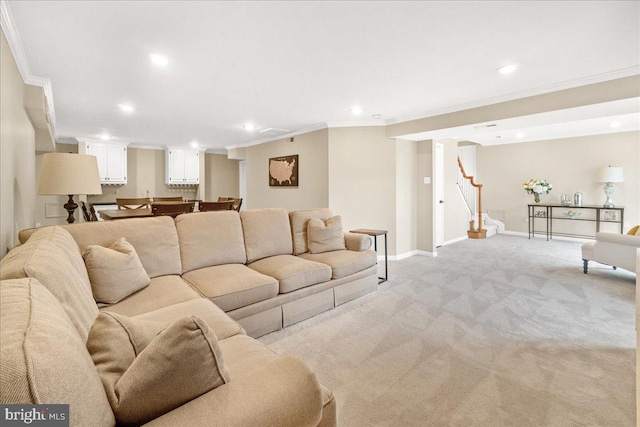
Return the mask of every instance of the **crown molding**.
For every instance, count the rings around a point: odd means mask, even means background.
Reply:
[[[490,98],[429,111],[423,114],[393,118],[386,120],[386,125],[390,125],[412,121],[471,109],[500,103],[559,91],[622,78],[640,75],[640,66],[634,66],[581,78],[543,86],[506,95]]]
[[[357,127],[371,127],[386,126],[387,124],[385,120],[381,119],[371,120],[351,121],[331,122],[327,122],[327,127],[330,128]]]
[[[34,76],[31,72],[18,31],[14,23],[13,17],[8,3],[4,0],[0,0],[0,25],[4,33],[22,78],[25,84],[43,87],[44,92],[47,100],[49,117],[52,128],[55,136],[56,130],[56,119],[51,81],[45,78]]]

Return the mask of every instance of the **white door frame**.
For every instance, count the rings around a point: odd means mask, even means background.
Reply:
[[[435,247],[439,247],[443,245],[444,241],[444,145],[441,143],[434,143],[434,196],[433,200],[434,204],[434,239]]]

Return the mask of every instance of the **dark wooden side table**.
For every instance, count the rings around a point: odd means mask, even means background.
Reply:
[[[383,235],[384,235],[384,243],[385,251],[384,255],[385,261],[385,273],[384,277],[378,277],[379,281],[378,284],[388,281],[388,261],[387,240],[387,236],[388,230],[363,229],[357,229],[355,230],[350,230],[351,233],[361,234],[365,234],[374,237],[374,249],[377,254],[377,237]]]

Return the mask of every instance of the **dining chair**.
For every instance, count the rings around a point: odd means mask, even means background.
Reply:
[[[189,213],[193,212],[194,208],[194,203],[190,202],[184,202],[182,203],[152,203],[151,206],[152,214],[155,216],[170,216],[174,218],[180,214]]]
[[[88,209],[84,201],[81,201],[81,208],[83,215],[85,221],[87,222],[98,221],[97,215],[94,208],[92,204],[89,204],[89,205]]]
[[[217,202],[199,202],[199,208],[200,212],[213,211],[233,210],[233,201],[219,201]]]
[[[174,202],[172,201],[179,202],[183,202],[185,201],[183,197],[179,196],[174,196],[176,197],[153,197],[153,202],[162,202],[169,201]]]
[[[153,200],[150,198],[116,198],[116,203],[119,209],[138,209],[149,208]]]
[[[228,201],[232,201],[234,202],[233,209],[239,212],[242,204],[243,199],[242,198],[224,197],[219,197],[217,202]]]

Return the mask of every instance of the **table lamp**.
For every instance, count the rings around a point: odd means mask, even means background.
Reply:
[[[613,183],[623,182],[623,168],[615,166],[609,166],[607,167],[601,167],[597,169],[596,181],[605,183],[603,190],[607,198],[603,206],[605,208],[614,208],[615,206],[611,198],[611,193],[612,195],[615,189]]]
[[[68,211],[67,223],[75,222],[74,212],[78,206],[73,199],[73,195],[87,195],[102,194],[98,166],[96,157],[92,155],[69,153],[48,153],[43,156],[40,172],[38,191],[38,195],[68,195],[68,200],[64,207]]]

